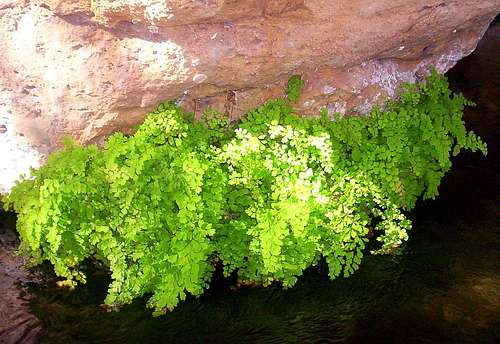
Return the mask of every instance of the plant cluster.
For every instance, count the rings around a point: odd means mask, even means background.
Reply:
[[[286,94],[289,101],[294,102],[295,102],[299,99],[302,87],[304,85],[304,81],[300,75],[293,75],[289,80],[287,84]]]
[[[32,257],[35,263],[49,260],[68,286],[86,280],[79,266],[87,258],[101,262],[109,268],[112,280],[105,303],[114,306],[126,304],[143,295],[150,295],[149,304],[158,315],[174,307],[189,294],[200,295],[209,284],[216,260],[221,261],[226,275],[237,273],[241,281],[266,285],[278,280],[286,287],[292,286],[305,269],[324,258],[328,264],[330,277],[348,276],[358,268],[370,237],[379,243],[374,252],[389,252],[406,240],[411,223],[403,212],[414,207],[417,197],[431,198],[437,195],[440,180],[450,167],[450,156],[465,148],[486,152],[486,145],[471,132],[466,131],[462,118],[463,106],[472,104],[448,89],[446,79],[433,71],[425,83],[408,85],[398,100],[388,103],[384,111],[374,108],[369,116],[331,119],[325,114],[314,119],[296,116],[288,100],[272,100],[251,112],[239,123],[231,123],[220,114],[208,113],[202,121],[196,121],[172,104],[161,104],[129,138],[120,133],[112,135],[102,149],[93,145],[84,147],[67,141],[64,149],[50,155],[45,165],[31,173],[33,177],[20,181],[4,199],[6,207],[13,205],[17,213],[22,252]]]

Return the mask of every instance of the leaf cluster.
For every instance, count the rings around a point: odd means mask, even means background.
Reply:
[[[425,83],[407,86],[398,100],[387,104],[385,111],[375,108],[367,117],[348,117],[332,120],[326,116],[302,118],[296,115],[287,99],[273,100],[250,112],[236,125],[218,113],[207,113],[203,120],[197,122],[172,103],[161,104],[129,138],[120,133],[112,135],[102,149],[93,145],[85,147],[67,141],[63,150],[50,155],[45,165],[32,172],[32,177],[20,181],[4,199],[6,207],[13,206],[18,215],[18,229],[21,239],[20,250],[36,263],[46,260],[52,263],[57,274],[65,279],[64,284],[71,286],[86,279],[79,266],[86,259],[98,260],[109,268],[112,280],[105,303],[120,306],[144,295],[150,295],[149,304],[157,315],[173,308],[189,294],[199,296],[209,284],[216,260],[222,262],[226,276],[235,272],[243,282],[267,285],[277,280],[287,287],[292,286],[305,269],[326,258],[331,278],[350,275],[359,267],[369,239],[373,236],[378,244],[373,253],[388,253],[406,241],[411,224],[404,212],[414,206],[418,197],[431,198],[436,196],[441,178],[451,167],[450,156],[463,149],[480,150],[486,155],[486,146],[475,134],[466,131],[462,117],[463,107],[472,103],[450,91],[445,78],[433,71]],[[295,90],[303,84],[300,77],[289,84],[288,100],[295,101]]]
[[[289,80],[287,84],[287,87],[286,91],[287,97],[291,102],[295,102],[299,99],[302,87],[304,85],[304,81],[300,75],[293,75]]]

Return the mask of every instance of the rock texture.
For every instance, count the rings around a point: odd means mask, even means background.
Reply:
[[[36,273],[28,271],[25,267],[26,259],[15,254],[19,243],[15,229],[15,218],[4,213],[0,209],[0,343],[5,344],[19,344],[38,343],[41,330],[41,323],[31,312],[29,301],[30,297],[27,284],[41,280]]]
[[[306,80],[304,92],[296,108],[303,113],[317,113],[323,106],[330,113],[364,113],[375,103],[394,95],[400,81],[412,81],[424,75],[429,63],[444,72],[473,50],[490,22],[500,10],[500,0],[358,0],[342,1],[320,0],[24,0],[0,0],[0,125],[6,125],[0,132],[0,193],[8,187],[12,178],[59,144],[61,135],[70,134],[82,143],[99,142],[116,130],[127,130],[141,121],[146,113],[162,100],[178,99],[184,107],[197,113],[209,107],[235,117],[266,99],[283,95],[283,87],[291,74],[302,74]]]

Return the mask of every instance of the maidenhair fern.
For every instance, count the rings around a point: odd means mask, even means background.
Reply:
[[[297,100],[303,81],[297,76],[289,82],[288,98],[270,101],[250,112],[237,126],[218,114],[209,113],[204,120],[196,122],[173,104],[161,104],[157,110],[149,115],[132,137],[114,133],[102,148],[91,146],[83,147],[67,141],[64,149],[49,156],[46,165],[32,172],[32,177],[19,182],[4,199],[6,209],[12,204],[18,215],[18,228],[21,238],[20,251],[32,257],[36,264],[47,259],[68,286],[86,280],[79,268],[81,261],[89,258],[102,262],[110,269],[112,280],[105,303],[113,306],[125,304],[145,294],[152,295],[148,303],[158,315],[174,307],[189,294],[200,295],[209,284],[215,261],[222,261],[226,275],[236,272],[242,281],[266,285],[275,281],[282,282],[285,287],[292,286],[305,269],[325,258],[329,266],[331,278],[350,275],[358,268],[370,237],[374,236],[379,243],[374,252],[389,252],[406,240],[411,224],[403,212],[414,207],[417,197],[431,198],[436,196],[441,178],[451,166],[450,156],[465,148],[486,153],[486,146],[476,135],[466,131],[462,119],[462,109],[470,102],[448,90],[446,79],[433,71],[425,83],[409,85],[397,101],[390,102],[383,112],[375,107],[368,117],[346,117],[331,121],[328,117],[306,118],[296,116],[289,102]]]
[[[304,85],[304,81],[300,75],[293,75],[289,80],[287,86],[286,92],[288,100],[295,102],[299,99],[301,90],[303,85]]]

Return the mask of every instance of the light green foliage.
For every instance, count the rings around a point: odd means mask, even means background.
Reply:
[[[83,147],[67,141],[64,149],[51,155],[44,166],[33,172],[33,177],[20,182],[4,200],[7,208],[12,204],[17,213],[22,252],[33,257],[35,263],[48,259],[68,286],[86,280],[78,265],[85,259],[90,258],[105,264],[113,275],[105,303],[114,306],[125,304],[145,294],[151,295],[149,305],[159,314],[176,306],[187,294],[200,295],[209,283],[216,261],[221,260],[226,275],[236,272],[242,281],[266,285],[278,280],[286,287],[292,286],[305,269],[325,258],[328,264],[331,278],[350,275],[359,267],[369,236],[374,233],[378,244],[375,253],[390,252],[408,238],[410,223],[402,211],[413,208],[418,197],[435,197],[442,177],[450,167],[450,153],[456,154],[464,148],[486,152],[486,145],[474,134],[466,131],[462,119],[463,106],[471,104],[460,95],[452,94],[444,78],[433,72],[425,84],[408,85],[399,100],[388,104],[384,112],[374,108],[370,116],[337,119],[298,117],[287,100],[281,99],[270,101],[248,114],[237,127],[219,114],[209,112],[202,121],[195,122],[172,104],[161,104],[157,110],[149,115],[133,136],[113,135],[102,149],[93,146]]]
[[[299,99],[302,86],[304,85],[304,82],[300,75],[293,75],[289,80],[287,86],[286,92],[287,96],[290,101],[295,102]]]
[[[106,303],[116,305],[125,304],[146,293],[152,293],[150,304],[158,314],[173,307],[187,294],[200,295],[209,282],[213,268],[210,258],[214,250],[211,238],[215,230],[213,224],[218,222],[223,214],[223,196],[227,178],[220,166],[214,163],[207,141],[218,140],[213,133],[214,120],[201,131],[202,124],[188,125],[180,110],[169,104],[163,104],[151,114],[132,137],[128,138],[119,133],[112,136],[102,150],[92,146],[86,148],[68,144],[63,151],[53,154],[42,168],[33,173],[34,178],[20,183],[6,199],[14,203],[19,216],[18,225],[22,240],[22,250],[41,260],[48,260],[53,263],[57,274],[66,278],[69,285],[76,279],[85,279],[76,267],[83,259],[92,257],[105,263],[112,272],[112,281]],[[200,144],[200,136],[205,144]]]

